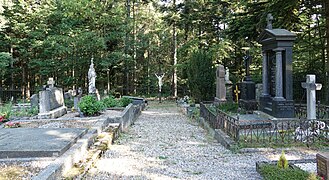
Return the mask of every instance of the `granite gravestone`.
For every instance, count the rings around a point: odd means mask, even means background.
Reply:
[[[262,47],[263,62],[262,71],[262,76],[263,92],[260,98],[260,110],[275,117],[284,118],[289,118],[294,117],[293,87],[292,80],[292,56],[293,42],[296,38],[296,34],[292,33],[285,29],[272,29],[272,25],[271,23],[273,19],[272,15],[268,15],[267,21],[268,23],[267,27],[261,34],[258,40]]]
[[[43,118],[56,118],[66,114],[67,111],[64,102],[63,90],[61,88],[57,88],[54,86],[55,82],[52,78],[49,78],[48,85],[49,88],[47,88],[44,90],[39,92],[39,113],[38,115],[40,119]]]
[[[38,107],[39,103],[39,98],[38,94],[33,94],[30,98],[30,102],[32,109],[34,107]]]
[[[223,65],[219,65],[217,68],[216,73],[216,92],[215,103],[221,103],[226,102],[226,95],[225,78],[225,70]]]
[[[81,137],[87,132],[87,129],[69,128],[5,128],[0,130],[0,136],[3,138],[0,138],[0,159],[7,158],[21,158],[44,157],[57,157],[61,155],[65,152]]]
[[[252,80],[250,76],[250,71],[251,57],[248,52],[244,59],[245,66],[246,76],[244,79],[244,81],[239,84],[241,93],[239,102],[239,106],[249,112],[255,110],[257,110],[257,102],[255,99],[255,84]]]

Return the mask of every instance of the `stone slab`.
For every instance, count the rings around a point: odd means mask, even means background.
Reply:
[[[57,157],[63,154],[67,150],[80,138],[87,133],[87,129],[57,128],[18,128],[14,129],[0,129],[0,158],[20,158],[43,157]]]

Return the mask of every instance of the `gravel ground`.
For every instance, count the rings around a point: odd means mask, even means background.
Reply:
[[[142,114],[128,132],[122,135],[101,160],[98,161],[95,168],[90,171],[87,179],[261,179],[260,175],[256,172],[255,163],[259,161],[277,160],[282,152],[268,153],[246,153],[242,154],[234,153],[226,149],[206,134],[204,130],[179,112],[177,107],[173,104],[164,103],[160,105],[155,102],[151,102],[148,109],[142,112]],[[311,158],[315,157],[314,153],[303,153],[297,152],[285,153],[288,159]]]

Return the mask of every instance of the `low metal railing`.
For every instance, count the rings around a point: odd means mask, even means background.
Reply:
[[[323,119],[307,120],[304,118],[278,119],[274,120],[249,120],[243,123],[238,119],[220,110],[215,110],[213,106],[201,103],[200,106],[200,116],[204,118],[210,125],[213,129],[220,129],[228,135],[235,141],[240,144],[243,144],[247,146],[271,144],[283,144],[298,143],[307,145],[314,144],[329,146],[329,119]],[[320,106],[323,108],[318,111],[326,117],[328,108],[325,106]],[[301,114],[305,114],[304,106],[294,108]]]

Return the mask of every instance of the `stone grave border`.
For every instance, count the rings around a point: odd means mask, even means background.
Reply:
[[[63,174],[67,171],[72,168],[75,163],[77,163],[84,158],[84,154],[86,154],[89,147],[93,144],[96,137],[102,132],[106,130],[111,127],[118,127],[114,133],[114,140],[118,137],[120,133],[127,131],[128,127],[133,124],[146,106],[145,102],[137,105],[129,104],[119,116],[113,117],[98,117],[78,118],[56,119],[44,119],[47,121],[52,121],[56,120],[60,121],[67,120],[99,120],[94,126],[89,129],[87,133],[77,140],[75,144],[69,148],[66,152],[59,157],[39,158],[20,158],[4,159],[0,160],[0,162],[5,162],[10,164],[18,162],[41,161],[45,161],[54,160],[47,167],[39,172],[38,175],[32,178],[34,180],[60,179]],[[40,120],[29,120],[32,121],[41,121]]]

